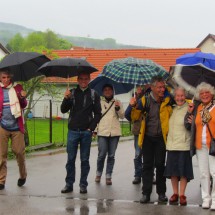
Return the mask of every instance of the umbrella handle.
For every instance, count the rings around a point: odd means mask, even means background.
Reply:
[[[134,93],[134,98],[136,98],[136,92],[135,94],[136,90],[136,83],[134,86],[134,91],[133,95]]]
[[[67,87],[69,90],[69,75],[68,73],[67,82]]]

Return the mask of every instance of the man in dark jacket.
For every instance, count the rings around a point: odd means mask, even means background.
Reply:
[[[131,182],[134,184],[139,184],[141,183],[142,173],[142,162],[143,164],[142,157],[141,149],[138,145],[138,138],[140,131],[141,123],[143,116],[141,115],[139,119],[132,122],[132,132],[134,135],[134,146],[135,150],[134,167],[135,170],[134,175],[134,180]],[[136,101],[138,101],[143,95],[144,94],[141,86],[137,86],[136,88],[135,97]],[[132,104],[129,103],[129,104],[125,112],[125,118],[129,121],[131,122],[131,112],[133,107]],[[135,104],[136,106],[136,103]]]
[[[81,72],[78,76],[78,85],[76,89],[69,90],[69,89],[66,90],[63,101],[61,105],[61,112],[63,113],[70,112],[68,123],[68,133],[67,148],[68,158],[66,166],[67,173],[65,181],[66,181],[66,185],[61,191],[61,193],[67,193],[73,191],[73,184],[75,181],[75,162],[79,143],[80,145],[81,173],[80,184],[79,182],[80,189],[80,193],[87,193],[87,184],[88,186],[87,178],[89,173],[90,167],[89,162],[90,150],[92,138],[92,134],[97,125],[100,120],[101,116],[101,110],[100,99],[99,95],[88,87],[90,80],[90,74],[86,72]]]

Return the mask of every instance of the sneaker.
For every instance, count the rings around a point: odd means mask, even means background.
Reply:
[[[0,190],[2,190],[6,187],[5,186],[4,184],[0,184]]]
[[[210,202],[208,201],[203,201],[202,206],[203,209],[209,209],[210,207]]]
[[[131,182],[134,184],[140,184],[141,182],[141,178],[139,177],[135,177],[133,181]]]
[[[106,185],[112,185],[112,181],[111,178],[106,178]]]
[[[141,205],[142,204],[146,204],[146,203],[150,202],[150,195],[143,195],[141,199],[140,200]]]
[[[182,195],[180,197],[180,205],[182,206],[186,206],[187,205],[186,196]]]
[[[66,185],[61,191],[61,193],[66,193],[73,192],[73,187],[68,186]]]
[[[87,187],[80,187],[80,193],[82,194],[86,194],[87,192]]]
[[[96,176],[95,181],[96,183],[100,183],[101,179],[101,176]]]
[[[210,209],[214,211],[215,209],[215,202],[212,202]]]
[[[159,194],[158,198],[158,202],[161,203],[166,203],[168,200],[167,196],[164,194]]]
[[[178,204],[178,196],[179,198],[178,194],[173,194],[169,200],[169,204],[174,205],[174,204]]]
[[[17,184],[19,187],[23,186],[25,184],[26,180],[26,178],[22,179],[20,179],[22,178],[18,179]]]

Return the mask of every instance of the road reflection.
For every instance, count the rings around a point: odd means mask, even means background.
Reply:
[[[100,199],[95,201],[90,200],[86,201],[88,199],[81,199],[85,201],[78,202],[80,201],[73,201],[69,203],[69,201],[67,201],[67,205],[66,210],[67,213],[77,215],[75,214],[84,215],[103,214],[107,213],[111,213],[111,209],[113,201],[112,199]],[[72,199],[74,198],[69,198]]]

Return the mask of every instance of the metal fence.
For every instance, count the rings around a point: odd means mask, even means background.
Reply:
[[[67,140],[68,122],[68,118],[69,114],[68,113],[64,114],[62,114],[60,110],[60,106],[62,101],[44,100],[40,100],[38,101],[34,101],[33,103],[33,107],[27,119],[27,125],[29,137],[29,145],[32,146],[49,143],[55,143],[61,145],[65,145]],[[122,130],[129,130],[130,126],[127,120],[125,119],[120,121]],[[123,103],[124,108],[126,108],[128,104],[129,103]]]

